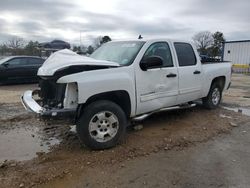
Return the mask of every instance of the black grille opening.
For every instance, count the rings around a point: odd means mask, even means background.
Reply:
[[[50,79],[45,79],[47,80],[41,79],[40,78],[39,84],[40,90],[38,94],[41,99],[42,105],[44,107],[51,108],[56,107],[63,108],[63,102],[65,94],[66,84],[60,84],[56,83],[56,80]]]

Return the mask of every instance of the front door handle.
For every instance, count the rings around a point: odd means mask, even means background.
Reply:
[[[194,74],[200,74],[201,72],[197,70],[192,73]]]
[[[173,73],[169,73],[171,74],[166,75],[166,77],[171,78],[172,77],[176,77],[177,75]]]

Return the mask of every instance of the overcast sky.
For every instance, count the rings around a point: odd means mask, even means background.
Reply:
[[[104,35],[108,35],[113,39],[137,38],[140,33],[145,37],[155,38],[160,37],[186,39],[190,40],[195,33],[200,31],[207,30],[214,32],[218,30],[223,32],[227,40],[233,40],[250,39],[250,0],[171,0],[94,0],[0,0],[0,42],[6,41],[10,37],[14,35],[22,37],[26,40],[37,40],[40,42],[56,39],[62,39],[72,43],[79,44],[80,40],[80,31],[83,43],[88,43],[97,36]]]

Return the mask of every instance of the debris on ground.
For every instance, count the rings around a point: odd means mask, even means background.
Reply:
[[[232,117],[230,116],[228,116],[224,114],[220,114],[220,117],[225,118],[232,119]]]
[[[6,160],[2,162],[0,162],[0,168],[3,168],[7,166],[6,162],[8,161]]]
[[[230,122],[230,125],[233,127],[238,127],[238,125],[236,123]]]
[[[139,125],[134,125],[133,128],[135,131],[138,131],[143,129],[143,125],[141,124],[137,124]]]

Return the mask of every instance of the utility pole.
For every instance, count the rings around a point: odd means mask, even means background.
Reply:
[[[80,31],[80,48],[82,44],[81,35],[81,29]]]

